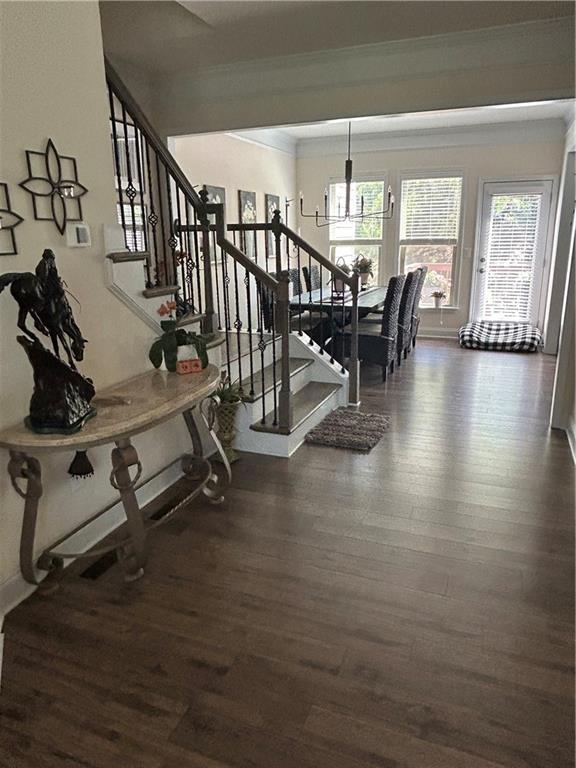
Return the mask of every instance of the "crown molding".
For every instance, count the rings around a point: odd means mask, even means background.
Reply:
[[[316,87],[320,84],[333,84],[335,78],[341,84],[353,84],[360,79],[364,84],[375,80],[406,79],[432,71],[437,74],[481,67],[487,70],[500,67],[503,62],[509,65],[548,62],[566,62],[566,51],[571,49],[573,58],[574,17],[562,17],[556,19],[394,41],[302,54],[296,54],[188,70],[171,77],[163,76],[157,79],[158,86],[165,89],[167,82],[178,83],[195,82],[194,89],[209,90],[215,81],[223,91],[220,95],[234,97],[240,85],[244,94],[273,91],[277,94],[286,85],[283,75],[289,73],[291,91]]]
[[[258,132],[257,137],[250,132],[239,131],[228,133],[229,136],[246,142],[283,152],[293,157],[296,157],[297,151],[298,140],[281,129],[263,129]]]
[[[441,129],[416,130],[371,134],[358,134],[354,136],[353,147],[353,154],[380,151],[399,151],[409,149],[512,144],[554,141],[563,142],[566,130],[563,118],[528,121],[448,127]],[[333,155],[344,155],[345,149],[342,136],[299,140],[297,146],[297,158]]]

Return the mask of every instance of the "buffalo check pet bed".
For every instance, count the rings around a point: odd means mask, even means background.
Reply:
[[[500,351],[523,352],[533,352],[537,351],[542,342],[542,335],[538,328],[529,324],[505,322],[480,321],[467,323],[459,329],[459,342],[461,347],[470,349]]]

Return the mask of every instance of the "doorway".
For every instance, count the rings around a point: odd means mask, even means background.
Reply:
[[[537,324],[542,294],[544,269],[552,194],[552,180],[537,181],[485,182],[483,189],[479,236],[475,259],[475,269],[472,302],[472,319]]]

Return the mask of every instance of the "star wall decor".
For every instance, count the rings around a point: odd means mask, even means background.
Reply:
[[[49,138],[44,152],[26,150],[28,177],[19,185],[31,195],[35,219],[41,221],[53,220],[59,232],[63,235],[69,222],[77,222],[82,220],[81,198],[89,190],[79,182],[75,157],[60,155],[52,140]]]
[[[0,256],[5,255],[16,255],[18,251],[14,229],[23,221],[23,217],[12,210],[8,187],[6,183],[0,182]]]

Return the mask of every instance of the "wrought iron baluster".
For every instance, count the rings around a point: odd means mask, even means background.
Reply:
[[[147,221],[152,229],[152,240],[154,248],[154,252],[150,254],[154,261],[154,283],[152,281],[150,271],[150,260],[147,259],[148,288],[151,288],[155,282],[158,286],[158,272],[157,265],[158,253],[157,234],[156,230],[158,223],[158,216],[155,210],[154,201],[154,191],[152,183],[152,178],[149,143],[145,139],[146,162],[148,186],[148,192],[150,204],[150,210]]]
[[[167,195],[168,219],[170,230],[170,236],[168,240],[168,245],[171,252],[171,264],[170,273],[167,277],[167,285],[176,284],[177,282],[177,265],[175,252],[178,242],[174,232],[174,221],[172,200],[171,177],[167,166],[164,165]]]
[[[330,341],[331,345],[330,363],[334,363],[334,349],[336,329],[337,328],[336,315],[334,309],[334,292],[332,289],[334,285],[330,284],[330,313],[331,335]]]
[[[308,254],[308,278],[309,300],[309,304],[308,308],[310,320],[310,330],[309,345],[313,346],[314,342],[312,338],[312,332],[314,327],[313,320],[313,309],[312,294],[313,290],[312,277],[312,258],[310,252]]]
[[[114,156],[116,171],[116,180],[120,211],[120,218],[122,226],[126,248],[130,251],[129,245],[125,217],[122,182],[119,145],[114,103],[115,96],[110,86],[108,90],[109,95],[110,115],[112,130]]]
[[[264,367],[265,369],[265,352],[267,345],[264,335],[264,329],[266,322],[264,314],[264,307],[269,306],[269,290],[259,281],[257,281],[257,292],[260,297],[260,304],[258,309],[259,317],[259,326],[258,330],[259,336],[258,348],[260,352],[260,363],[261,367],[260,371],[262,392],[262,416],[261,423],[266,424],[266,403],[265,380]]]
[[[238,376],[240,391],[243,395],[242,378],[242,358],[241,339],[242,321],[240,315],[240,295],[238,281],[238,262],[234,259],[233,268],[235,301],[235,307],[236,317],[234,323],[234,327],[236,331],[237,350],[238,358]],[[236,246],[236,232],[233,235],[233,242]]]
[[[198,301],[198,312],[203,313],[204,301],[202,290],[202,284],[200,272],[202,261],[203,261],[199,244],[198,229],[198,218],[196,209],[192,208],[193,213],[194,229],[193,234],[195,254],[197,291]]]
[[[197,254],[193,252],[192,245],[192,241],[190,229],[190,217],[189,213],[190,209],[190,204],[188,198],[184,194],[184,206],[186,222],[186,279],[188,290],[193,313],[197,311],[197,307],[195,299],[194,276],[194,269],[197,268]]]
[[[345,294],[343,292],[341,302],[342,302],[341,311],[341,320],[342,328],[344,328],[346,321],[346,315],[347,315],[345,303]],[[341,347],[342,351],[341,358],[341,373],[345,373],[346,370],[344,364],[344,337],[342,334],[342,343]]]
[[[297,279],[298,301],[298,334],[300,337],[303,335],[302,326],[302,281],[301,260],[301,256],[300,247],[298,244],[297,249]]]
[[[212,272],[213,276],[213,281],[215,285],[216,295],[216,311],[218,323],[218,330],[222,330],[222,312],[220,296],[220,290],[218,276],[218,266],[217,255],[218,251],[217,246],[216,231],[211,232],[212,238],[212,253],[214,254],[213,263],[213,268]]]
[[[278,426],[278,393],[277,370],[276,334],[276,303],[277,297],[274,293],[272,296],[271,309],[272,357],[273,396],[273,426]]]
[[[187,288],[186,271],[186,265],[187,257],[184,244],[184,233],[179,229],[177,236],[179,251],[179,260],[181,284],[180,288],[183,307],[185,314],[188,314],[191,310]],[[180,195],[181,197],[182,191],[176,182],[175,187],[177,220],[179,225],[182,225]]]
[[[230,302],[229,289],[230,279],[228,269],[228,255],[222,248],[220,249],[223,280],[224,314],[225,347],[226,353],[226,360],[228,377],[230,378],[231,374],[231,352],[230,333],[231,329],[230,312]]]
[[[125,105],[122,102],[122,119],[124,136],[126,160],[126,167],[128,183],[125,190],[125,194],[129,201],[132,222],[133,244],[133,250],[138,251],[137,238],[137,232],[134,201],[137,195],[137,191],[133,183],[131,158],[130,157],[130,147],[128,131],[128,123]]]
[[[244,282],[246,290],[246,302],[248,331],[249,355],[250,386],[249,394],[251,398],[254,396],[254,365],[253,356],[252,333],[252,307],[249,271],[245,269],[245,273]]]
[[[325,349],[325,324],[324,319],[325,317],[322,311],[323,303],[323,272],[321,264],[319,267],[319,278],[320,282],[319,289],[319,294],[320,298],[319,305],[319,335],[319,351],[320,355],[324,355]]]
[[[160,164],[158,154],[155,154],[156,166],[156,176],[159,204],[159,218],[161,227],[163,264],[163,279],[160,279],[160,275],[158,275],[158,285],[168,285],[168,260],[166,248],[167,244],[165,224],[165,212],[163,208],[162,183],[161,184]],[[158,258],[157,260],[157,265],[159,266]]]
[[[142,163],[141,143],[143,139],[142,135],[136,125],[134,120],[136,156],[138,181],[139,188],[140,210],[144,251],[148,251],[148,239],[146,222],[145,190]]]

